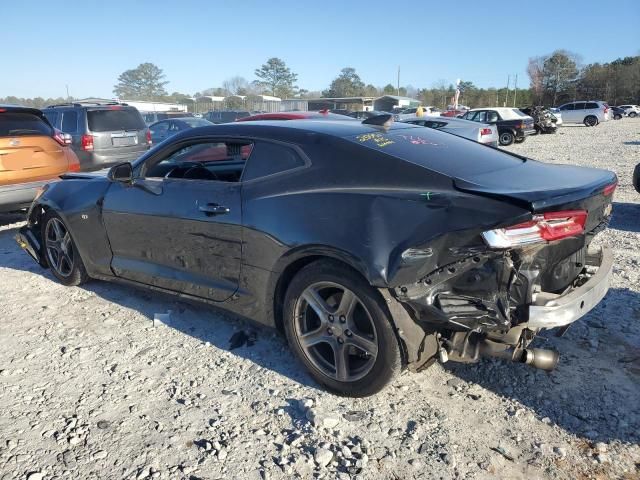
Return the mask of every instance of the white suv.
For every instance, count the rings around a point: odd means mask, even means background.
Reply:
[[[619,108],[623,109],[629,117],[635,117],[639,115],[640,115],[640,106],[636,105],[620,105]]]
[[[562,117],[563,123],[571,123],[578,124],[582,123],[587,126],[596,126],[598,123],[610,120],[609,107],[605,102],[597,101],[578,101],[565,104],[559,107]]]

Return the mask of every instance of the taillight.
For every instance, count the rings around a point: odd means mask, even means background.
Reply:
[[[487,231],[482,233],[483,238],[488,245],[493,248],[512,248],[536,243],[540,243],[558,240],[583,233],[588,211],[582,210],[567,211],[551,212],[539,215],[535,215],[531,221],[504,228]]]
[[[82,150],[87,151],[93,151],[94,149],[94,140],[92,135],[85,135],[87,134],[81,136],[81,146]]]
[[[72,138],[70,134],[64,133],[56,129],[54,129],[53,136],[52,134],[53,139],[57,141],[61,146],[67,146],[72,144]]]
[[[71,172],[79,172],[80,170],[80,164],[76,156],[74,155],[69,161],[68,170]]]
[[[481,136],[487,135],[491,135],[492,134],[492,130],[489,128],[482,128],[480,132]]]
[[[146,140],[148,145],[152,145],[152,138],[151,134],[150,129],[147,129],[146,132]]]
[[[615,182],[605,187],[603,192],[605,196],[608,196],[613,194],[617,186],[617,182]]]

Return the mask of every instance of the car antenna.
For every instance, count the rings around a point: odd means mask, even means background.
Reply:
[[[389,114],[380,114],[382,115],[377,115],[369,118],[362,121],[362,124],[371,125],[382,126],[386,128],[390,126],[393,122],[393,115]]]

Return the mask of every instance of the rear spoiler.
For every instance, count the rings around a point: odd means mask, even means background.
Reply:
[[[393,122],[393,115],[389,114],[382,114],[375,116],[371,117],[362,121],[362,124],[369,125],[373,125],[386,127],[390,126]]]

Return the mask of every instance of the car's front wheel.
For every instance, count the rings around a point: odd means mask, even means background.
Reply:
[[[637,113],[635,112],[631,112],[627,115],[631,118],[635,118],[637,115]]]
[[[401,370],[401,358],[399,345],[385,304],[380,294],[359,274],[345,265],[331,260],[320,260],[307,265],[294,277],[287,290],[284,307],[284,325],[287,338],[292,349],[317,381],[337,394],[358,397],[371,395],[383,389]]]
[[[584,119],[584,125],[588,126],[589,127],[593,127],[597,125],[598,125],[599,122],[597,117],[592,115],[588,116]]]
[[[46,261],[54,276],[63,284],[67,286],[74,286],[79,285],[87,281],[89,277],[68,228],[60,216],[55,212],[51,210],[45,214],[42,225],[42,246]]]
[[[508,146],[512,144],[514,142],[515,138],[515,137],[512,132],[508,131],[504,131],[499,133],[499,141],[500,145],[504,146]]]
[[[640,163],[636,165],[636,166],[633,173],[633,184],[635,189],[639,194],[640,192]]]

